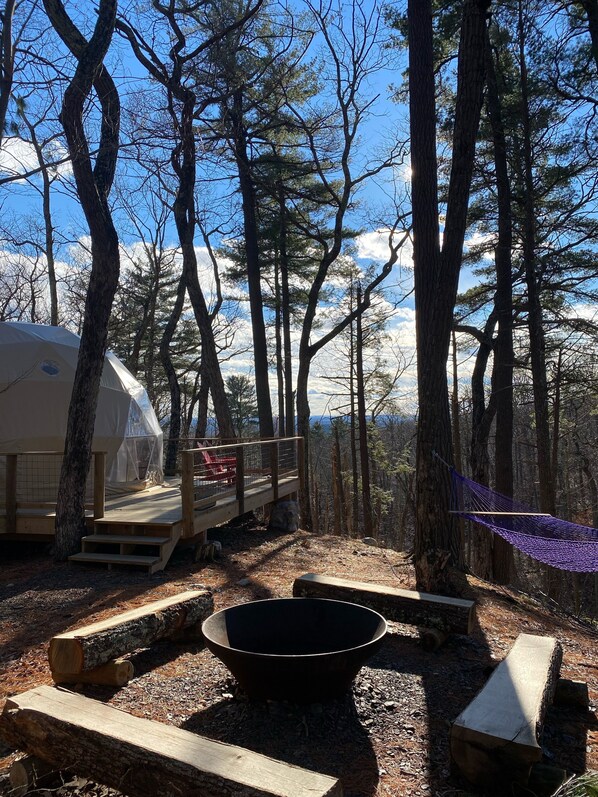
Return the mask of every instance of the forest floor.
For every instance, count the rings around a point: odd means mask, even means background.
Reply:
[[[519,633],[554,635],[564,648],[561,676],[589,684],[591,709],[550,707],[542,740],[545,759],[574,773],[598,769],[598,636],[592,629],[539,606],[529,596],[468,577],[467,596],[476,599],[479,625],[470,637],[454,636],[435,652],[424,652],[414,627],[393,624],[382,648],[361,670],[350,693],[340,699],[306,706],[246,699],[224,666],[200,645],[159,644],[131,655],[136,676],[121,690],[95,686],[77,686],[78,691],[142,717],[178,726],[208,737],[243,747],[341,779],[346,797],[416,796],[453,797],[477,794],[450,771],[449,726],[484,684],[493,666],[505,656]],[[256,523],[210,530],[210,538],[222,542],[222,555],[214,562],[193,563],[193,549],[177,550],[165,571],[149,576],[130,571],[53,563],[46,546],[2,544],[0,593],[0,711],[7,697],[51,681],[46,652],[51,636],[181,591],[204,586],[213,590],[216,609],[255,599],[291,596],[293,580],[302,573],[313,572],[413,589],[415,582],[413,567],[400,553],[337,537],[321,537],[302,532],[276,536]],[[118,792],[77,777],[56,791],[36,790],[35,795],[105,797]],[[18,754],[0,743],[0,794],[9,795],[8,769]]]

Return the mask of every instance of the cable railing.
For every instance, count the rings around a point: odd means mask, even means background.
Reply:
[[[181,490],[183,510],[183,522],[187,533],[192,533],[195,511],[207,509],[221,502],[228,501],[236,503],[236,515],[245,514],[248,497],[255,495],[259,491],[271,491],[271,501],[277,501],[283,485],[301,480],[303,469],[303,437],[290,437],[255,441],[220,444],[205,444],[202,440],[194,442],[193,447],[181,451]]]
[[[63,452],[53,451],[38,452],[0,453],[0,514],[4,515],[6,533],[15,533],[17,529],[17,515],[31,513],[55,512],[63,457]],[[105,512],[105,474],[106,452],[93,452],[93,464],[86,483],[86,509],[93,510],[93,518],[102,518]]]

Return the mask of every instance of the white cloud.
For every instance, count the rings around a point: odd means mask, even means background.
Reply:
[[[0,151],[0,172],[12,176],[18,177],[38,168],[39,164],[35,150],[32,144],[18,137],[4,137]],[[44,156],[48,164],[60,161],[67,157],[67,151],[59,142],[53,141],[44,148]],[[50,167],[50,172],[59,176],[70,174],[73,170],[69,160],[54,167]]]
[[[367,259],[382,263],[387,262],[390,254],[389,245],[389,238],[390,230],[386,229],[379,229],[361,234],[356,241],[358,259]],[[412,259],[412,248],[410,243],[407,239],[400,250],[398,263],[402,266],[410,266]],[[395,244],[404,233],[401,231],[396,231],[394,238]]]
[[[17,137],[5,137],[2,142],[2,147],[0,150],[0,172],[13,176],[20,175],[38,167],[38,160],[34,149],[32,145]]]

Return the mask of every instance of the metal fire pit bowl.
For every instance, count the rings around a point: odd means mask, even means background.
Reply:
[[[212,615],[203,623],[202,630],[208,647],[228,668],[250,698],[284,700],[300,703],[319,702],[339,696],[347,690],[363,664],[381,645],[387,630],[386,620],[375,611],[352,603],[316,598],[284,598],[251,602],[224,609]]]

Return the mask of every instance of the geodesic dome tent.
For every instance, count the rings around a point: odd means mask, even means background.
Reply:
[[[80,337],[62,328],[19,322],[0,322],[0,452],[15,453],[25,452],[62,451],[64,447],[68,410],[77,362]],[[162,480],[162,431],[144,388],[113,353],[108,353],[105,358],[100,388],[92,449],[107,452],[106,471],[107,483],[122,486]]]

